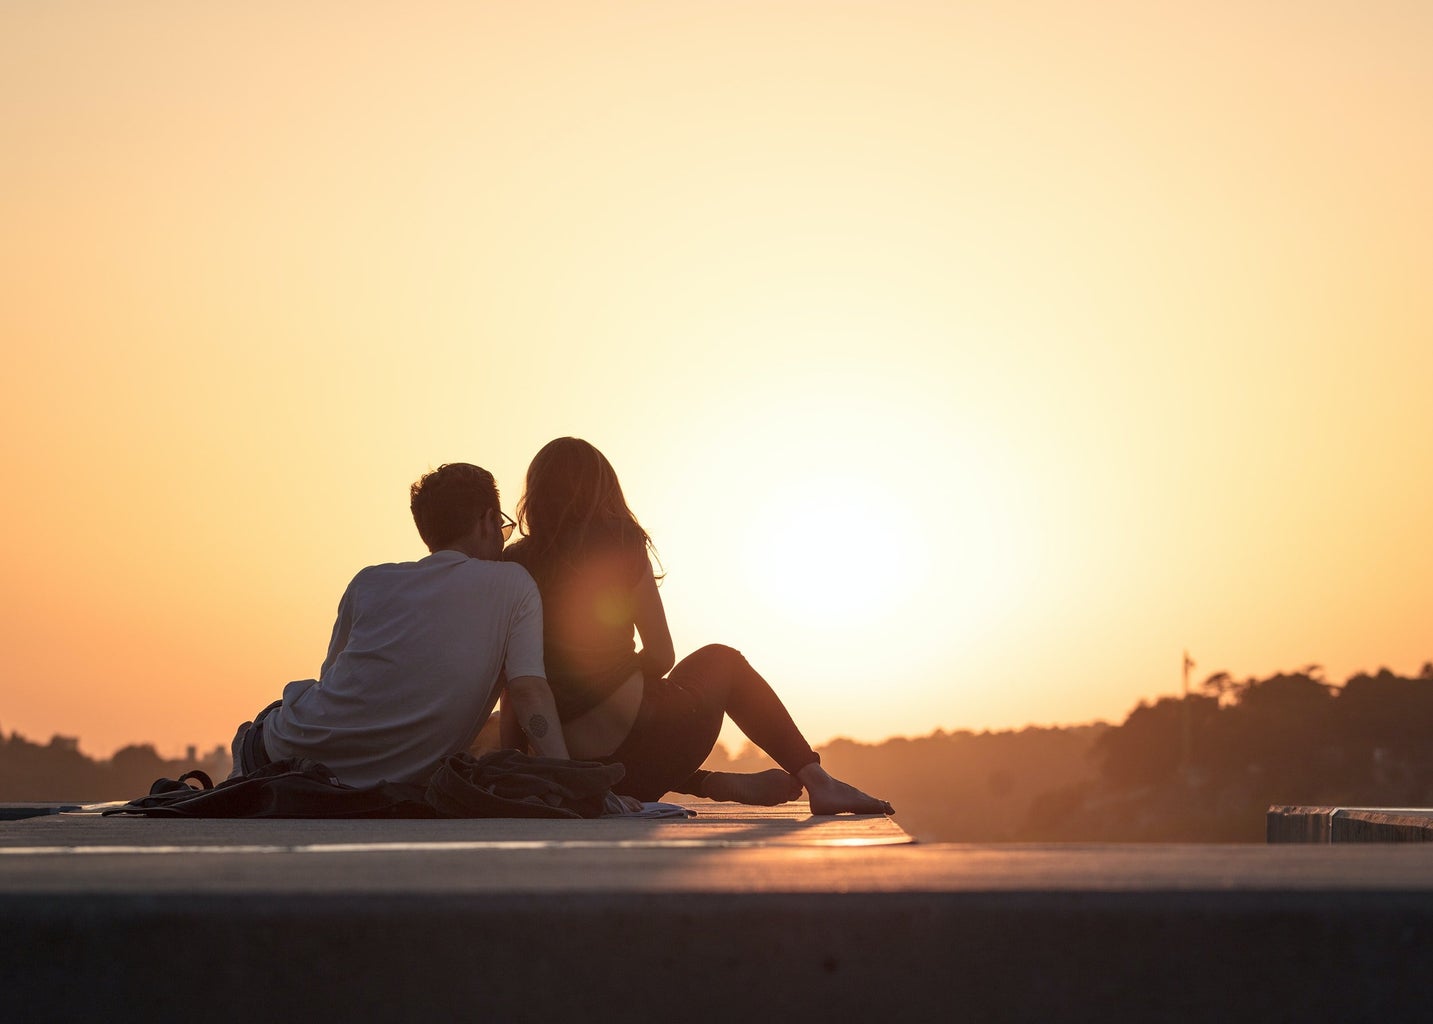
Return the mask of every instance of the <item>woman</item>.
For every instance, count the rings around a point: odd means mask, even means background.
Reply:
[[[814,814],[893,813],[890,805],[830,776],[768,683],[733,648],[717,645],[705,646],[674,666],[673,644],[649,559],[650,539],[628,507],[613,468],[595,446],[570,436],[549,442],[532,460],[516,515],[523,537],[505,549],[503,558],[524,565],[536,581],[544,604],[544,661],[569,751],[574,758],[621,762],[628,772],[615,791],[650,802],[672,791],[719,800],[771,805],[797,798],[804,788]],[[746,774],[701,771],[700,767],[714,746],[727,714],[747,736],[782,768]],[[643,645],[636,650],[634,628]]]

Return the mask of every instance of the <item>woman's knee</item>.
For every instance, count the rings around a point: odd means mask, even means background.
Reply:
[[[721,644],[708,644],[695,651],[689,657],[703,664],[733,666],[746,664],[744,656],[737,649]]]
[[[681,661],[669,674],[668,679],[691,696],[696,705],[702,709],[704,714],[716,716],[718,730],[731,692],[745,673],[750,671],[741,653],[726,645],[710,644],[696,650]]]

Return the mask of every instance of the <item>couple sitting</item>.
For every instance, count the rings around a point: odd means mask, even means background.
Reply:
[[[493,475],[475,465],[448,463],[411,487],[411,513],[431,555],[416,562],[370,566],[357,573],[342,597],[329,649],[318,678],[288,683],[281,698],[239,729],[234,741],[235,774],[249,774],[278,759],[299,757],[321,762],[349,786],[367,786],[382,781],[424,783],[444,757],[468,748],[502,696],[502,743],[541,756],[623,764],[626,773],[613,791],[639,801],[656,801],[669,792],[769,806],[807,794],[813,814],[892,813],[890,805],[830,776],[768,683],[733,648],[708,645],[677,663],[648,553],[652,542],[627,506],[612,466],[596,448],[576,438],[560,438],[546,445],[531,462],[517,514],[524,537],[503,549],[516,524],[501,511]],[[725,714],[782,767],[759,773],[707,772],[700,768],[715,745]]]

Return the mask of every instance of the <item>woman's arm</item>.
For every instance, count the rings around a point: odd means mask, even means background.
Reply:
[[[671,669],[675,661],[673,644],[660,595],[654,577],[648,571],[639,582],[635,590],[634,622],[643,645],[639,655],[644,676],[649,679],[661,679]]]

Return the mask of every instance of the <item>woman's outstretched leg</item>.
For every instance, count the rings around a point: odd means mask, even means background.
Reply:
[[[776,761],[791,782],[774,777],[771,772],[744,775],[733,773],[706,773],[705,778],[688,780],[699,788],[682,791],[743,802],[773,804],[797,797],[802,786],[808,791],[813,814],[860,813],[893,813],[890,805],[830,776],[821,766],[819,755],[813,750],[770,685],[735,649],[721,645],[708,645],[682,660],[667,677],[669,682],[690,692],[710,713],[719,710],[728,715],[747,737]],[[759,790],[764,799],[744,799],[739,795],[715,795],[719,792],[737,794]]]
[[[773,806],[800,798],[803,788],[801,783],[783,769],[773,768],[761,772],[745,773],[699,770],[677,787],[677,791],[714,800],[764,806]]]

